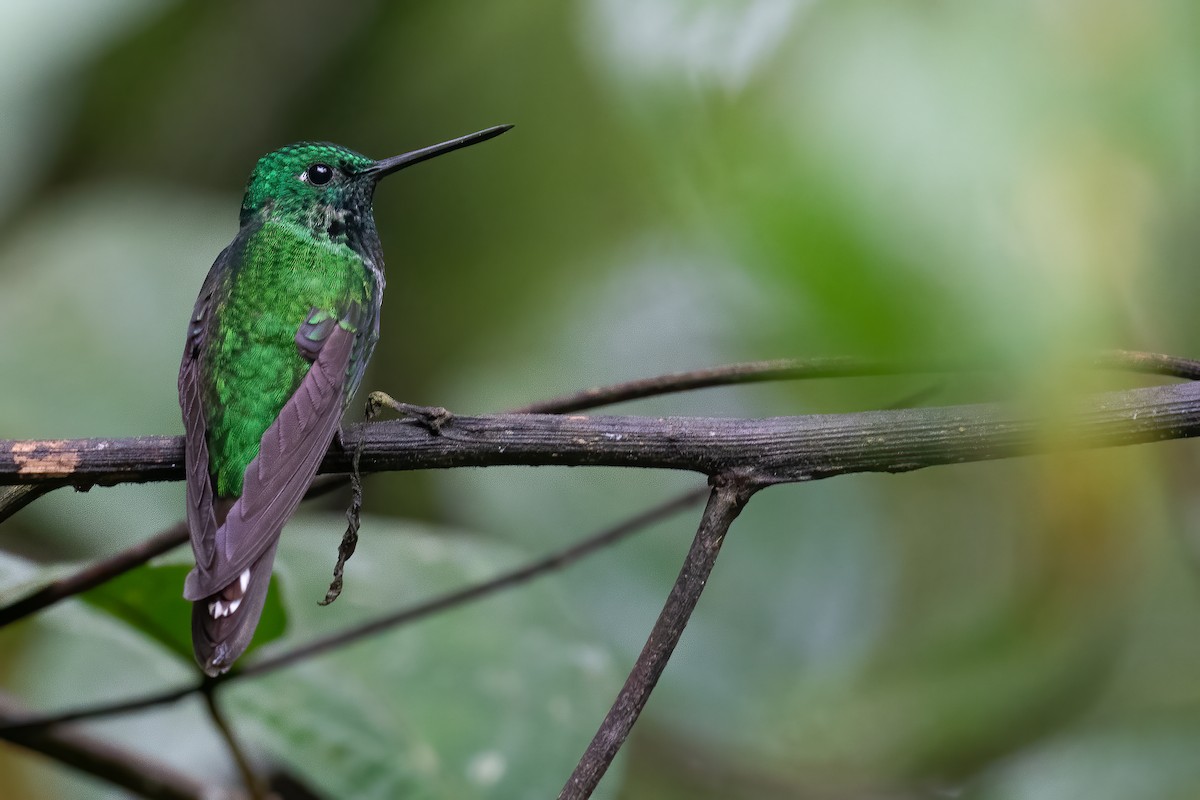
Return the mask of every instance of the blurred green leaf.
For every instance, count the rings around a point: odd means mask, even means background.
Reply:
[[[191,639],[191,603],[183,599],[181,592],[190,567],[182,564],[144,565],[117,577],[81,595],[83,600],[128,624],[190,663],[193,659]],[[246,654],[283,635],[287,627],[287,617],[280,598],[279,578],[273,575],[261,618]]]
[[[1200,720],[1192,708],[1183,713],[1140,717],[1136,716],[1122,723],[1110,722],[1090,725],[1076,733],[1056,737],[1040,747],[1019,755],[985,774],[979,784],[962,795],[963,800],[1127,800],[1134,798],[1149,800],[1190,800],[1200,795]]]
[[[68,564],[37,565],[16,555],[0,550],[0,606],[14,602],[39,590],[49,583],[69,573],[74,567]]]
[[[554,796],[596,728],[621,680],[611,655],[573,614],[569,584],[557,575],[350,645],[268,676],[230,686],[230,710],[256,741],[333,797],[403,797],[466,800],[474,798]],[[469,534],[366,518],[356,556],[347,565],[345,593],[330,607],[317,606],[327,584],[341,518],[320,515],[292,523],[285,532],[281,554],[290,578],[284,586],[294,642],[347,626],[485,578],[516,565],[528,555]],[[612,787],[599,796],[611,796],[621,772],[616,770]]]
[[[406,797],[469,800],[473,798],[553,796],[601,720],[622,677],[611,654],[574,610],[570,585],[560,574],[309,659],[275,673],[230,684],[222,695],[238,730],[256,758],[283,763],[331,797],[379,798]],[[59,707],[68,696],[83,703],[134,695],[164,685],[176,685],[194,670],[179,659],[190,659],[188,605],[179,596],[186,565],[140,569],[83,603],[66,603],[22,626],[21,650],[4,649],[14,634],[0,628],[0,663],[23,667],[13,688],[35,707]],[[255,640],[269,651],[301,643],[484,578],[523,562],[531,555],[460,531],[429,528],[366,516],[356,557],[347,564],[346,590],[335,604],[321,607],[343,522],[341,515],[302,515],[285,529],[277,561],[278,583],[270,596],[287,608],[288,635],[271,641],[270,622]],[[227,773],[227,754],[208,737],[195,735],[208,725],[198,704],[185,703],[100,723],[113,742],[168,759],[180,768],[206,778]],[[618,762],[611,783],[596,797],[613,798],[623,770]],[[9,573],[8,559],[0,559],[0,576]]]

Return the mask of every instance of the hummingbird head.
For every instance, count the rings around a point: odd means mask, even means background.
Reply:
[[[375,161],[347,148],[330,143],[304,142],[285,146],[259,159],[248,181],[240,216],[243,225],[261,213],[307,224],[317,233],[335,237],[354,221],[369,219],[375,185],[385,176],[417,163],[494,137],[510,129],[512,125],[501,125],[387,159]]]
[[[260,213],[291,218],[303,218],[327,208],[344,212],[369,207],[376,181],[368,176],[368,170],[375,164],[373,160],[342,146],[326,143],[303,142],[283,147],[260,158],[249,178],[241,210],[241,223],[245,223]]]

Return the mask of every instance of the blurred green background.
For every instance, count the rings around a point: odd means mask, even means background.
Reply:
[[[1192,0],[614,0],[400,3],[5,0],[0,10],[0,438],[119,436],[180,432],[174,381],[188,313],[210,261],[233,235],[243,181],[259,154],[296,139],[330,139],[379,158],[502,122],[518,125],[502,139],[421,166],[383,184],[375,203],[390,274],[380,344],[363,387],[462,412],[485,412],[600,383],[738,360],[809,355],[973,356],[995,370],[973,377],[839,381],[718,390],[628,405],[623,412],[753,416],[880,407],[927,388],[937,403],[1009,397],[1032,404],[1131,381],[1065,370],[1073,353],[1105,346],[1200,354],[1200,269],[1200,7]],[[755,498],[738,522],[682,645],[600,795],[607,798],[986,798],[992,800],[1200,797],[1200,462],[1196,444],[1177,443],[777,487]],[[698,510],[530,587],[232,689],[227,708],[259,764],[283,767],[329,798],[544,798],[556,793],[618,688],[678,571]],[[304,511],[285,533],[278,571],[289,628],[272,650],[513,566],[697,484],[696,476],[608,470],[495,469],[373,477],[367,486],[364,534],[340,602],[319,610],[342,526],[340,497]],[[98,605],[75,601],[0,632],[0,684],[38,709],[59,708],[175,684],[194,674],[188,663]],[[149,536],[182,516],[181,486],[130,486],[48,496],[0,526],[0,596]],[[236,776],[197,701],[87,726],[93,733],[226,784]],[[122,795],[23,752],[0,746],[5,798],[108,798]]]

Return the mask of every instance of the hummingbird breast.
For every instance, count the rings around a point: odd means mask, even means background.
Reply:
[[[235,497],[241,494],[243,473],[258,451],[262,435],[300,384],[312,363],[296,348],[295,333],[314,308],[332,314],[356,334],[357,363],[364,364],[374,343],[382,285],[376,278],[379,267],[342,239],[318,235],[306,224],[268,219],[250,231],[243,229],[235,243],[231,267],[218,290],[213,328],[202,353],[209,456],[218,497]],[[348,402],[357,384],[347,375],[343,403]],[[338,218],[331,215],[326,221],[326,229]]]

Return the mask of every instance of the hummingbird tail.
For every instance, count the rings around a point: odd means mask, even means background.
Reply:
[[[269,586],[278,539],[263,554],[232,583],[217,593],[193,603],[192,618],[193,650],[197,661],[207,675],[214,677],[227,671],[233,663],[248,647],[261,616]]]

